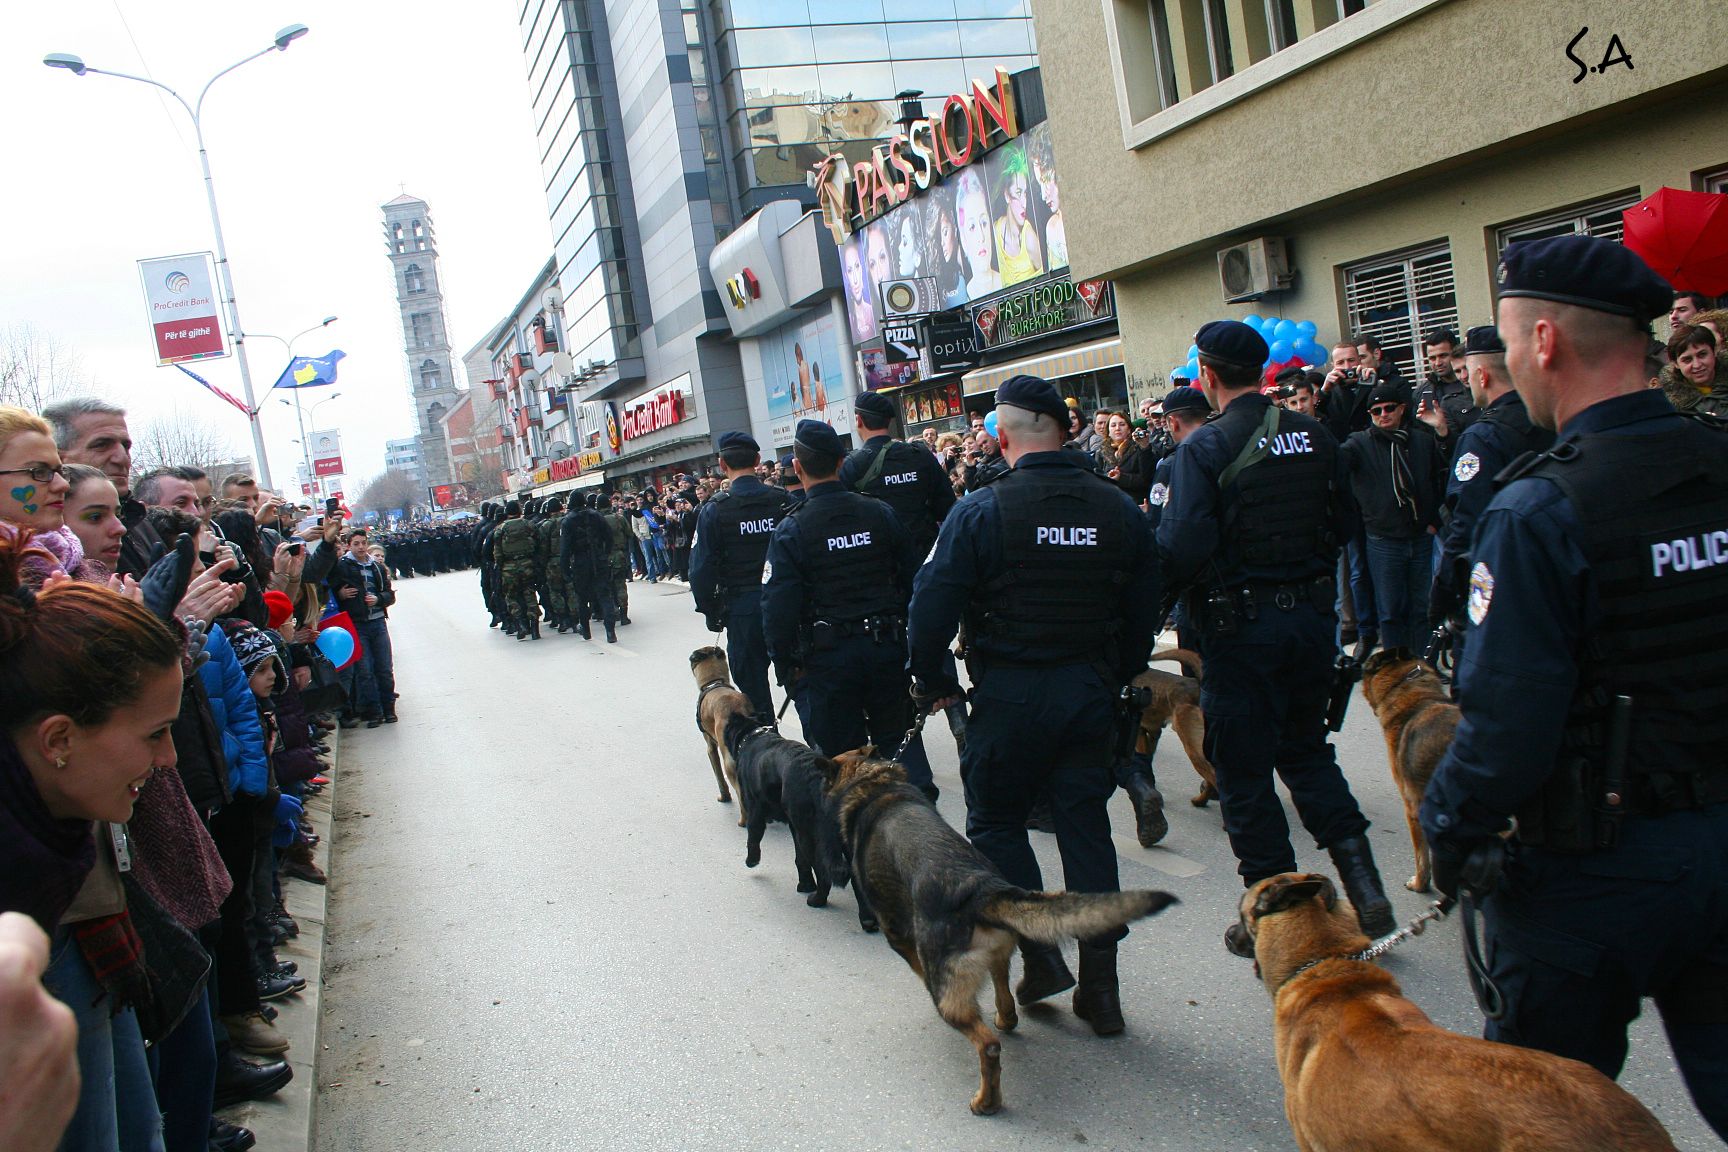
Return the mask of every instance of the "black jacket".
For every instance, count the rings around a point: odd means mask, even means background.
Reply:
[[[348,555],[342,555],[335,563],[325,583],[335,597],[338,609],[347,612],[356,624],[367,621],[374,616],[387,616],[387,610],[394,601],[394,592],[385,566],[374,562],[373,568],[379,579],[378,602],[374,605],[368,605],[364,598],[368,589],[361,565]],[[358,595],[343,598],[340,593],[343,588],[358,588]]]
[[[1405,452],[1415,509],[1400,506],[1395,493],[1392,472],[1391,441],[1372,428],[1352,434],[1339,451],[1351,481],[1352,491],[1367,533],[1385,538],[1408,539],[1427,534],[1430,528],[1438,528],[1445,489],[1447,458],[1443,445],[1427,426],[1419,424],[1404,430],[1408,438]]]

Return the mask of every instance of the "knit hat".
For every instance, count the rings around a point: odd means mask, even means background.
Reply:
[[[274,662],[275,683],[271,695],[279,694],[286,686],[286,678],[274,635],[247,622],[233,618],[226,618],[221,623],[243,671],[249,679],[259,665],[267,661]]]

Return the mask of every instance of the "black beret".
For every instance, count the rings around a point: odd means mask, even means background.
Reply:
[[[811,419],[802,419],[797,423],[795,431],[795,443],[812,450],[836,457],[842,456],[844,450],[841,441],[833,427],[825,422]]]
[[[893,401],[878,392],[866,391],[854,399],[854,409],[858,413],[877,418],[892,419],[896,414],[896,407]]]
[[[1555,238],[1514,243],[1507,248],[1498,269],[1500,297],[1525,297],[1552,301],[1628,317],[1643,325],[1670,311],[1675,290],[1630,249],[1614,241],[1587,236],[1569,235]]]
[[[1265,364],[1270,354],[1270,348],[1261,334],[1242,322],[1231,320],[1211,321],[1200,328],[1194,339],[1200,356],[1235,366],[1257,369]]]
[[[1208,413],[1212,410],[1204,395],[1197,387],[1182,386],[1174,389],[1165,396],[1162,403],[1162,410],[1166,416],[1178,412]]]
[[[1465,335],[1465,354],[1505,354],[1506,348],[1495,325],[1480,325],[1468,329]]]
[[[1027,375],[1015,375],[999,385],[996,392],[996,405],[1008,405],[1051,417],[1062,429],[1068,426],[1069,410],[1053,385],[1043,378]]]
[[[746,432],[738,431],[729,431],[721,434],[716,441],[716,446],[719,451],[726,451],[732,449],[743,449],[753,452],[760,452],[759,443]]]

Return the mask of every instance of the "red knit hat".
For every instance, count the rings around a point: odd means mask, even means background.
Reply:
[[[279,628],[293,614],[293,603],[284,592],[273,590],[264,593],[263,599],[268,611],[268,622],[272,629]]]

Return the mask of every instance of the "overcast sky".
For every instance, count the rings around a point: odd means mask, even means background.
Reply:
[[[190,119],[164,92],[131,81],[48,69],[39,62],[48,51],[78,54],[88,65],[155,77],[193,102],[208,77],[270,42],[280,27],[304,22],[311,34],[222,78],[204,105],[204,126],[243,325],[250,331],[287,337],[333,313],[341,320],[295,345],[301,355],[345,349],[337,388],[306,390],[303,403],[341,393],[319,410],[318,424],[342,430],[350,488],[383,469],[383,442],[413,433],[400,325],[379,207],[404,189],[429,203],[436,230],[451,341],[460,379],[460,358],[518,300],[551,251],[513,0],[468,0],[445,4],[336,0],[246,3],[59,0],[54,4],[7,3],[0,17],[0,141],[9,174],[0,189],[0,325],[27,322],[75,347],[99,394],[128,406],[139,423],[174,410],[219,429],[241,457],[253,454],[244,417],[173,368],[156,368],[136,260],[214,248]],[[282,390],[261,403],[275,484],[287,489],[300,454],[293,410],[276,402]],[[259,339],[248,344],[254,384],[261,398],[287,359],[279,343]],[[233,357],[190,365],[217,386],[240,396],[238,364]]]

